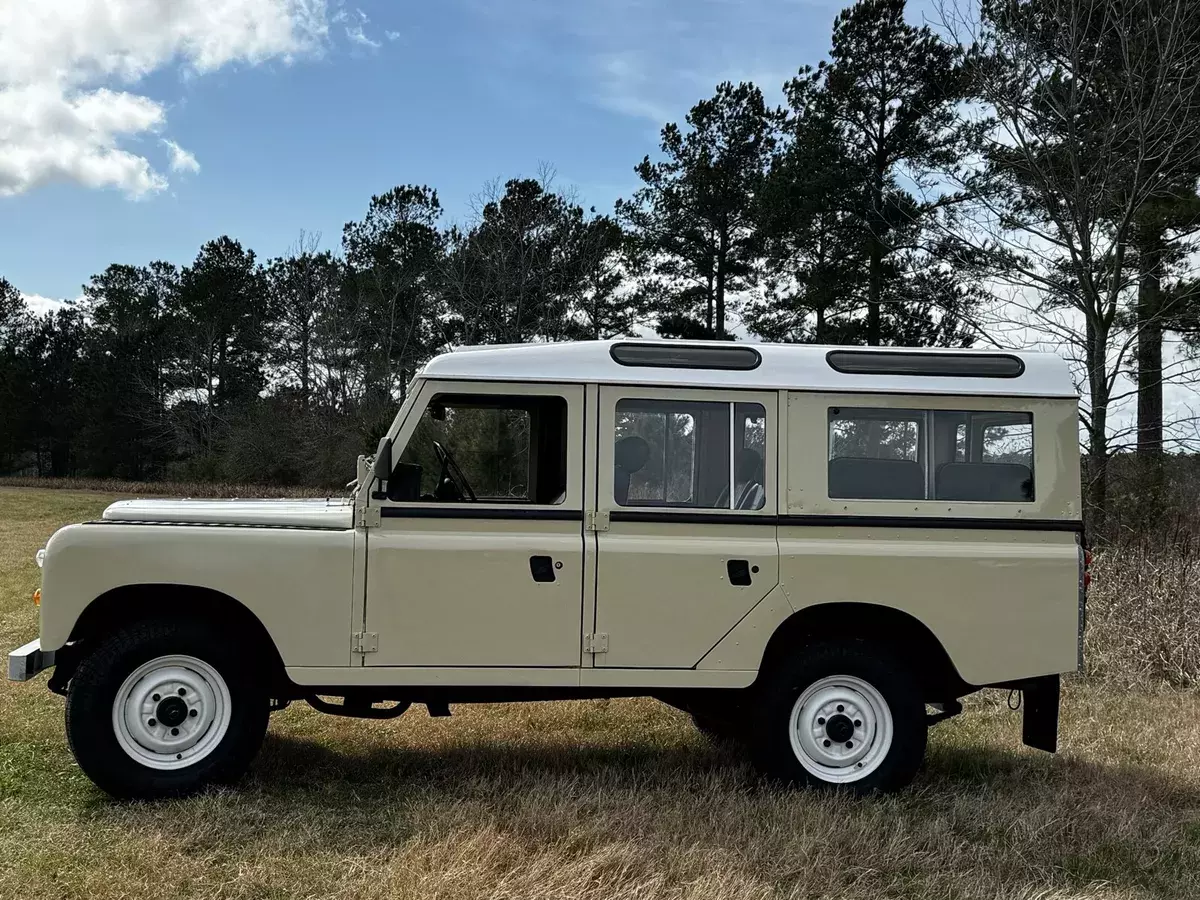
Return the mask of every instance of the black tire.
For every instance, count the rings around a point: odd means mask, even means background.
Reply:
[[[70,682],[66,705],[66,729],[69,746],[82,770],[102,790],[119,799],[150,799],[185,796],[212,784],[232,783],[243,775],[261,747],[269,717],[269,701],[262,676],[256,673],[237,644],[208,623],[184,620],[138,622],[109,635],[81,661]],[[122,747],[114,721],[114,703],[123,684],[139,667],[162,656],[192,656],[216,670],[229,692],[228,728],[208,753],[191,765],[175,769],[158,769],[139,761]]]
[[[792,785],[822,787],[856,795],[896,791],[909,784],[921,766],[925,754],[927,734],[924,701],[913,674],[884,647],[859,640],[818,642],[802,649],[770,673],[760,695],[755,713],[753,754],[756,765],[765,775]],[[884,752],[879,729],[866,731],[856,750],[846,750],[848,756],[878,744],[880,749],[863,758],[869,774],[857,777],[851,772],[861,764],[852,761],[838,771],[851,781],[825,777],[806,768],[792,742],[792,712],[804,692],[823,679],[841,675],[863,681],[883,698],[891,719],[891,743]],[[819,744],[827,748],[840,737],[852,739],[834,748],[836,753],[861,732],[847,735],[843,729],[856,727],[863,721],[849,722],[838,705],[829,720],[815,718],[819,708],[806,704],[813,725],[819,724],[826,729]],[[809,756],[810,765],[821,761]],[[803,712],[798,713],[801,723],[805,720]]]

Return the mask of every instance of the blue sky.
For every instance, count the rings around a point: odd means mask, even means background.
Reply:
[[[581,201],[605,209],[636,186],[632,166],[657,146],[657,131],[666,120],[678,120],[720,80],[755,79],[777,101],[779,85],[803,63],[816,63],[828,49],[832,20],[844,3],[807,0],[595,0],[591,2],[537,2],[533,0],[364,0],[359,4],[314,0],[209,0],[236,14],[251,10],[262,17],[254,32],[212,35],[207,19],[186,40],[93,27],[75,38],[100,44],[90,55],[77,53],[77,72],[48,74],[41,62],[9,69],[8,85],[53,80],[67,97],[112,89],[147,101],[154,124],[95,139],[135,158],[117,175],[56,162],[37,175],[18,177],[0,199],[0,273],[27,294],[74,298],[87,277],[111,262],[189,261],[203,241],[227,232],[267,257],[282,253],[304,229],[336,247],[343,222],[361,215],[371,195],[403,182],[427,183],[438,190],[451,220],[468,216],[471,197],[490,179],[535,174],[541,161],[555,166],[559,185],[575,189]],[[50,35],[42,52],[55,55],[54,40],[69,41],[72,23],[25,21],[30,35]],[[106,0],[109,6],[129,5],[130,22],[147,23],[141,0]],[[129,41],[130,72],[109,64],[110,51]],[[48,128],[44,153],[57,158],[70,143]],[[0,90],[0,180],[4,176],[4,93]],[[184,150],[174,170],[168,140]],[[61,0],[87,8],[102,0]]]

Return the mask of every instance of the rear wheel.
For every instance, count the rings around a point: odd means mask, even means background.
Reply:
[[[81,662],[70,682],[66,710],[67,739],[81,768],[102,789],[118,798],[154,798],[190,794],[209,784],[231,782],[243,774],[258,751],[266,729],[270,706],[261,680],[232,643],[205,622],[161,621],[134,624],[108,637]]]
[[[855,794],[897,790],[912,781],[923,759],[926,745],[925,711],[920,692],[910,672],[882,647],[861,641],[839,641],[811,645],[778,669],[764,689],[756,715],[755,760],[765,773],[790,783],[829,787]]]

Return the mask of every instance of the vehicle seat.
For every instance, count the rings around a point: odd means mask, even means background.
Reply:
[[[939,500],[979,501],[986,502],[1013,502],[1032,501],[1034,496],[1032,471],[1028,466],[1012,463],[944,463],[937,470],[935,476],[935,497]]]
[[[735,482],[743,485],[735,501],[735,508],[741,510],[756,509],[761,508],[765,499],[765,492],[762,485],[764,472],[763,460],[761,454],[752,448],[742,448],[735,462]]]
[[[627,505],[631,476],[644,467],[649,457],[650,449],[648,443],[639,436],[631,435],[618,440],[614,447],[614,499],[618,505]]]
[[[916,461],[876,458],[839,457],[830,460],[828,469],[829,497],[844,499],[895,499],[916,500],[925,499],[925,478],[923,468]]]
[[[762,485],[763,477],[763,462],[761,454],[753,448],[743,448],[738,453],[735,459],[734,477],[737,488],[734,509],[760,509],[766,496]],[[727,485],[719,494],[714,509],[728,508],[729,489]]]

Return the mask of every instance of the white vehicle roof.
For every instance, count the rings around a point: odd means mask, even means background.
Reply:
[[[1052,353],[978,349],[829,347],[816,345],[621,339],[616,340],[463,347],[432,358],[420,374],[429,379],[555,382],[737,388],[751,389],[984,395],[1077,398],[1077,391],[1066,362]]]

